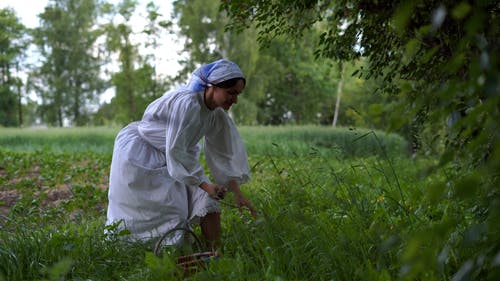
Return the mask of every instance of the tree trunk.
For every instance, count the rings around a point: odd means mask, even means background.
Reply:
[[[17,85],[18,103],[18,126],[21,127],[22,127],[23,123],[22,108],[22,99],[21,86],[21,82],[19,81],[17,81],[16,85]],[[19,65],[17,62],[16,66],[16,70],[18,79],[19,79]]]
[[[341,94],[342,94],[343,80],[343,74],[344,68],[343,63],[340,63],[340,78],[338,83],[337,92],[337,96],[334,114],[332,125],[334,129],[336,126],[340,104]]]
[[[63,110],[61,105],[58,105],[57,110],[58,108],[58,116],[57,114],[58,123],[59,127],[63,127],[63,116],[62,112]]]

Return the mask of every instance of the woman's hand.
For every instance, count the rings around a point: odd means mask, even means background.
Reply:
[[[228,182],[228,186],[230,191],[234,193],[235,197],[234,196],[236,205],[239,209],[240,213],[243,213],[243,207],[245,207],[250,211],[251,215],[255,218],[257,217],[257,213],[248,199],[244,196],[239,187],[239,184],[235,181],[233,180]]]
[[[240,192],[239,193],[235,193],[235,200],[236,206],[238,206],[240,213],[243,213],[243,207],[245,207],[250,211],[251,215],[255,218],[257,217],[257,213],[248,199]]]
[[[224,187],[219,185],[203,182],[200,186],[204,191],[208,193],[209,196],[213,199],[218,201],[219,200],[224,199],[227,189]]]

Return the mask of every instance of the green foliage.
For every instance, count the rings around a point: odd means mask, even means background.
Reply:
[[[410,183],[419,179],[418,172],[411,167],[427,165],[427,160],[418,162],[397,154],[406,152],[396,147],[405,143],[396,136],[380,136],[374,145],[370,139],[374,134],[315,127],[243,127],[241,131],[248,149],[254,179],[244,189],[259,211],[259,218],[253,222],[246,212],[241,214],[227,205],[222,205],[224,237],[223,256],[209,264],[208,269],[187,277],[192,280],[218,279],[223,280],[256,280],[281,278],[285,280],[344,278],[348,276],[368,276],[384,278],[397,275],[401,238],[415,220],[419,191],[412,188]],[[57,280],[61,279],[138,280],[183,280],[182,273],[173,263],[173,253],[158,258],[152,254],[152,243],[130,243],[119,238],[126,233],[116,231],[115,225],[104,227],[106,196],[105,188],[111,159],[113,139],[119,128],[89,128],[67,129],[58,128],[45,130],[2,129],[0,140],[0,192],[15,192],[19,195],[14,203],[8,202],[9,211],[1,217],[0,276],[8,280]],[[366,158],[360,157],[364,146],[374,150],[377,144],[380,152],[386,145],[392,147],[391,159],[372,150]],[[352,141],[344,147],[333,143],[344,135]],[[52,192],[65,189],[71,191],[66,195],[60,194],[56,201]]]
[[[20,100],[22,96],[20,90],[22,83],[20,78],[18,77],[21,66],[21,59],[27,44],[24,35],[27,29],[23,26],[13,10],[6,8],[0,10],[0,125],[10,127],[23,125]]]
[[[278,42],[270,44],[270,48],[264,49],[260,48],[257,41],[257,32],[254,28],[239,33],[226,29],[228,22],[227,14],[219,9],[220,1],[174,1],[174,12],[180,28],[180,35],[185,37],[184,49],[190,54],[190,59],[182,62],[184,67],[177,80],[182,80],[193,71],[196,66],[222,57],[230,59],[238,63],[246,75],[247,83],[244,93],[244,106],[251,108],[249,114],[239,108],[232,111],[235,120],[243,122],[238,124],[259,124],[268,125],[295,124],[318,124],[318,112],[323,116],[330,116],[333,109],[331,101],[335,96],[336,75],[330,64],[314,60],[313,47],[316,41],[313,33],[304,40],[288,40],[280,37]],[[259,111],[254,116],[254,109]]]
[[[448,176],[432,186],[439,189],[430,193],[450,194],[449,203],[455,212],[467,215],[466,219],[451,213],[425,231],[428,235],[423,239],[416,234],[414,242],[407,244],[408,260],[402,271],[408,279],[430,279],[427,270],[433,261],[454,259],[456,263],[453,267],[454,279],[463,280],[478,278],[490,278],[499,272],[493,260],[498,256],[499,243],[497,238],[500,228],[492,223],[497,213],[500,193],[498,179],[500,117],[498,40],[499,36],[498,7],[496,1],[398,1],[394,2],[380,1],[307,1],[233,1],[222,3],[231,18],[231,23],[238,28],[254,25],[259,28],[262,42],[267,44],[274,36],[285,34],[290,37],[298,37],[316,26],[322,28],[317,53],[318,57],[349,61],[362,56],[368,60],[370,67],[359,72],[362,77],[381,79],[382,83],[378,85],[379,90],[394,97],[394,102],[388,113],[390,129],[398,131],[409,137],[413,148],[429,155],[435,153],[441,156],[441,164],[428,169],[436,173],[446,171]],[[471,232],[483,239],[470,240],[470,251],[450,254],[448,247],[456,246],[457,237],[462,237]],[[370,109],[378,116],[384,106],[375,106]],[[467,208],[476,210],[472,215]]]
[[[231,107],[231,114],[236,124],[243,125],[257,125],[257,118],[259,110],[257,106],[246,98],[245,95],[238,96],[238,100],[237,104],[236,104]]]
[[[261,92],[256,101],[260,110],[258,118],[259,124],[266,125],[299,124],[313,124],[318,123],[318,113],[322,116],[332,116],[336,85],[338,81],[335,74],[337,70],[328,62],[315,62],[311,46],[314,37],[311,35],[304,40],[298,40],[294,41],[279,39],[275,43],[271,43],[268,49],[262,50],[257,66],[259,70],[258,80],[250,83],[261,84]]]
[[[339,128],[335,129],[328,127],[306,126],[294,126],[268,127],[260,126],[258,127],[242,127],[241,133],[250,155],[254,153],[268,153],[272,156],[288,155],[293,158],[295,153],[307,154],[320,151],[334,157],[342,158],[363,157],[379,155],[408,155],[408,143],[398,135],[363,129],[345,128]]]
[[[140,119],[147,105],[152,101],[163,94],[167,90],[168,82],[161,82],[157,75],[151,56],[144,56],[139,53],[139,48],[143,44],[133,43],[133,37],[135,32],[129,22],[135,11],[138,5],[137,1],[124,1],[114,6],[109,6],[108,14],[112,17],[103,27],[106,38],[106,44],[109,51],[118,54],[118,59],[119,71],[112,74],[111,83],[115,88],[115,96],[110,103],[103,106],[96,115],[95,125],[104,125],[105,122],[109,122],[123,125]],[[157,7],[151,2],[148,6],[148,24],[142,32],[147,35],[147,40],[144,44],[145,47],[150,48],[157,45],[156,38],[164,26],[170,26],[162,21],[158,22],[159,15],[156,11]]]
[[[140,244],[131,244],[112,238],[113,236],[104,234],[103,220],[83,219],[78,223],[59,223],[55,225],[38,227],[33,223],[22,226],[13,221],[9,221],[5,231],[0,234],[1,241],[0,254],[1,263],[0,268],[0,276],[10,280],[73,280],[83,278],[81,277],[102,280],[116,280],[126,275],[130,275],[141,270],[140,265],[145,265],[134,257],[140,257],[147,246]],[[15,232],[16,236],[8,235]]]
[[[82,125],[88,122],[87,106],[96,103],[97,94],[104,90],[104,83],[100,77],[100,67],[103,62],[94,49],[97,40],[101,32],[95,28],[99,7],[97,1],[91,0],[80,1],[72,0],[53,0],[40,15],[41,26],[33,31],[34,43],[38,48],[41,55],[44,59],[39,67],[33,70],[30,75],[30,88],[36,90],[41,100],[42,122],[53,125],[62,126],[65,118],[69,119],[73,125]]]
[[[222,257],[210,263],[207,269],[185,278],[189,280],[260,280],[267,279],[294,280],[362,279],[379,280],[448,280],[453,277],[465,280],[494,280],[499,271],[498,248],[489,241],[497,237],[500,214],[499,203],[488,209],[478,207],[474,198],[488,196],[481,173],[471,172],[450,190],[442,183],[459,175],[454,165],[443,164],[442,169],[430,171],[439,164],[437,158],[408,158],[401,148],[404,143],[399,137],[357,129],[353,131],[318,127],[242,127],[241,132],[249,153],[253,179],[243,189],[259,212],[258,220],[252,220],[247,212],[240,213],[229,205],[223,204],[223,240]],[[18,196],[14,203],[5,201],[0,221],[0,278],[10,280],[100,279],[106,280],[183,280],[182,275],[173,263],[173,256],[156,257],[152,253],[152,243],[127,242],[119,238],[126,233],[116,231],[116,226],[104,226],[107,179],[111,157],[113,137],[119,129],[101,128],[73,129],[27,130],[2,129],[0,136],[0,193],[15,192]],[[66,188],[71,192],[55,200],[52,192]],[[335,142],[344,137],[351,139],[343,146]],[[231,202],[231,193],[224,202]]]
[[[151,1],[146,7],[147,16],[138,14],[138,1],[124,1],[114,4],[103,2],[85,1],[78,7],[73,0],[58,0],[50,3],[40,17],[42,25],[33,32],[33,43],[39,47],[40,55],[44,58],[41,65],[34,65],[25,92],[32,91],[38,94],[40,103],[35,110],[30,106],[26,112],[30,114],[27,124],[34,124],[37,117],[42,123],[53,126],[90,124],[95,125],[122,125],[140,118],[147,104],[165,92],[174,83],[184,83],[186,77],[199,64],[224,57],[234,60],[242,67],[248,80],[243,105],[233,110],[232,114],[239,124],[331,124],[339,76],[336,64],[329,59],[316,62],[314,49],[327,24],[303,33],[303,37],[298,40],[279,35],[263,49],[258,45],[259,28],[253,28],[238,32],[227,29],[229,21],[228,14],[220,8],[221,1],[174,1],[174,19],[179,26],[179,32],[175,31],[173,23],[167,19]],[[356,110],[364,116],[355,116],[356,108],[363,108],[374,101],[355,97],[365,97],[372,87],[357,77],[352,79],[345,74],[345,94],[340,109],[339,126],[351,125],[381,128],[387,124],[367,124],[372,118],[362,110]],[[160,77],[155,70],[156,58],[150,51],[158,46],[158,37],[164,31],[177,32],[189,59],[180,62],[184,67],[177,77]],[[108,87],[114,87],[116,94],[110,103],[100,105],[97,114],[92,113],[98,95]],[[129,20],[137,16],[147,20],[143,30],[135,28]],[[146,38],[138,42],[133,39],[138,33]],[[78,13],[77,22],[71,22],[74,13]],[[77,28],[79,32],[71,32],[72,28]],[[118,70],[110,66],[118,64]],[[248,114],[242,107],[249,108]],[[106,81],[95,78],[103,77]]]
[[[53,152],[80,152],[91,151],[105,153],[111,153],[114,142],[114,138],[120,129],[119,127],[79,127],[75,128],[60,128],[38,129],[11,129],[1,128],[0,146],[15,151],[40,151],[47,150]]]

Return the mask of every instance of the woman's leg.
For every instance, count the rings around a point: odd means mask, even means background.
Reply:
[[[205,217],[201,218],[200,224],[202,233],[205,239],[208,248],[214,250],[220,247],[221,242],[220,240],[221,232],[220,213],[215,212],[211,213],[208,213]]]

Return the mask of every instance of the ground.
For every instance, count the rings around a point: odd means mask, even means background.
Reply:
[[[24,196],[28,196],[34,198],[41,199],[40,206],[43,208],[53,207],[65,201],[72,200],[75,198],[74,193],[70,186],[71,182],[60,184],[53,186],[47,186],[42,178],[39,167],[35,167],[30,171],[20,176],[13,177],[8,175],[4,167],[0,167],[0,215],[6,216],[12,207]],[[97,187],[103,191],[107,190],[107,183],[108,179],[106,175]],[[28,191],[24,185],[22,184],[28,182],[32,188]]]

